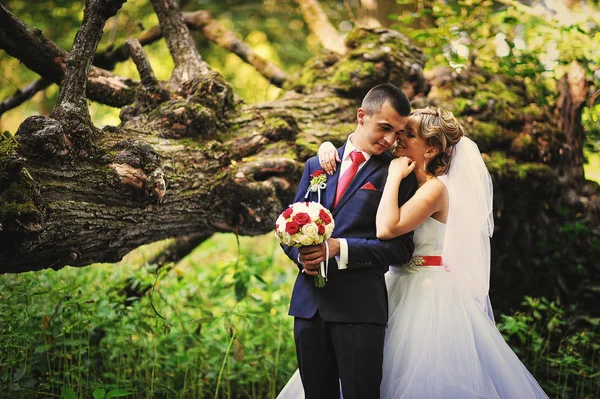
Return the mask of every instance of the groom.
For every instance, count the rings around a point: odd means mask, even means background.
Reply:
[[[357,112],[357,125],[355,131],[338,151],[341,162],[334,174],[328,177],[322,204],[332,212],[335,220],[335,230],[328,242],[330,253],[328,279],[325,288],[316,288],[313,276],[326,255],[324,245],[297,248],[284,246],[284,251],[297,265],[300,270],[293,290],[289,314],[294,316],[294,335],[299,367],[306,398],[339,398],[341,382],[344,399],[378,398],[382,374],[384,332],[388,317],[387,296],[384,277],[389,265],[408,263],[413,251],[412,233],[387,241],[377,240],[375,218],[387,176],[391,156],[384,151],[390,147],[407,124],[411,106],[403,91],[392,85],[384,84],[375,87],[368,92]],[[307,161],[294,201],[303,201],[308,188],[311,174],[320,169],[318,158],[314,157]],[[417,187],[416,177],[411,173],[401,184],[399,199],[401,205],[413,195]],[[311,194],[310,200],[317,200],[316,194]]]

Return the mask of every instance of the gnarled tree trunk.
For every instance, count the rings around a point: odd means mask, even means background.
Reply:
[[[18,148],[0,157],[0,241],[0,271],[8,272],[116,261],[136,246],[174,236],[192,236],[205,238],[216,232],[228,231],[248,235],[270,232],[274,219],[292,199],[305,160],[325,138],[339,143],[354,128],[355,112],[361,97],[377,82],[393,82],[420,91],[424,86],[422,52],[410,45],[404,37],[393,31],[356,31],[347,41],[348,55],[342,56],[327,53],[306,66],[319,75],[309,83],[301,80],[287,83],[291,91],[275,102],[247,106],[238,99],[227,82],[202,61],[193,46],[183,46],[178,42],[191,39],[174,1],[168,1],[169,12],[164,11],[165,1],[157,1],[156,8],[164,35],[177,64],[169,83],[157,82],[137,42],[128,43],[142,77],[142,83],[132,82],[130,88],[135,88],[135,98],[121,110],[122,125],[99,130],[85,123],[87,109],[71,117],[64,115],[65,103],[60,100],[50,118],[35,116],[24,121],[17,131]],[[80,82],[80,91],[61,91],[61,97],[79,104],[85,86]],[[81,80],[82,69],[67,68],[63,82]],[[86,34],[83,27],[77,37],[87,49],[99,30]],[[368,43],[377,40],[388,50],[373,49]],[[86,60],[89,64],[93,55],[88,50]],[[35,48],[39,35],[29,42]],[[87,84],[95,76],[93,66]],[[53,47],[45,37],[42,42]]]

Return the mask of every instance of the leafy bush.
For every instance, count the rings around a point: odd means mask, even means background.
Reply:
[[[216,237],[202,245],[183,262],[158,269],[153,265],[96,265],[84,268],[65,268],[57,272],[49,270],[39,272],[0,276],[0,315],[2,340],[0,344],[0,397],[22,397],[61,396],[65,398],[111,397],[131,391],[129,397],[252,398],[274,397],[296,368],[292,334],[292,319],[287,314],[291,286],[296,269],[287,259],[270,235],[257,238],[241,238],[242,253],[238,259],[234,235]]]
[[[564,310],[558,301],[550,301],[545,298],[536,298],[526,297],[523,303],[524,310],[511,316],[503,315],[497,326],[513,349],[540,383],[550,397],[561,398],[600,398],[600,373],[598,365],[600,361],[600,318],[579,317]]]

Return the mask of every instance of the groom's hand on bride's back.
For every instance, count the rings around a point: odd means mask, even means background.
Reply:
[[[326,249],[324,244],[319,245],[299,247],[299,259],[301,263],[306,271],[305,273],[311,275],[316,275],[320,263],[326,261]],[[327,241],[329,248],[329,259],[339,255],[339,240],[334,238],[329,238]]]

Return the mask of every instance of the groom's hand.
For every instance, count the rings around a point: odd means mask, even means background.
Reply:
[[[325,261],[326,257],[326,249],[324,244],[320,244],[322,245],[307,246],[299,248],[299,258],[301,263],[306,270],[306,274],[312,275],[316,275],[319,267],[320,263]],[[339,255],[339,239],[329,238],[327,241],[329,248],[329,257],[332,258]]]

